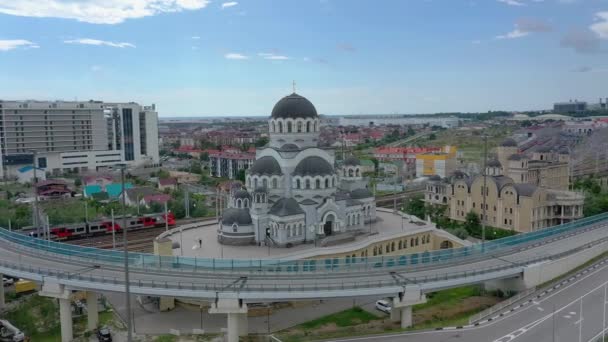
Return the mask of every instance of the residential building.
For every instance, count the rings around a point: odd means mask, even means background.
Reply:
[[[56,179],[52,179],[39,182],[35,185],[38,195],[41,200],[53,199],[71,197],[71,191],[68,187],[66,182],[62,180]]]
[[[583,217],[584,196],[575,192],[550,189],[530,183],[517,183],[512,178],[502,175],[501,167],[493,165],[488,165],[484,188],[484,175],[469,177],[461,173],[456,173],[448,178],[432,177],[427,185],[425,193],[425,201],[430,204],[441,204],[446,206],[446,215],[453,220],[464,222],[468,213],[473,212],[479,216],[483,223],[489,226],[522,232],[534,231],[543,228],[568,222]]]
[[[178,180],[176,181],[181,184],[184,183],[197,183],[201,180],[201,175],[199,174],[181,171],[169,171],[170,178],[174,178]]]
[[[255,153],[245,152],[240,152],[228,149],[209,154],[210,167],[209,168],[211,177],[220,177],[232,179],[236,179],[239,171],[249,169],[253,164],[255,160]]]
[[[163,204],[167,202],[171,199],[171,195],[164,194],[151,187],[138,187],[134,188],[126,189],[126,196],[125,201],[127,205],[134,206],[142,205],[148,207],[153,203]],[[118,199],[123,200],[123,194],[121,193]]]
[[[164,179],[158,179],[158,188],[160,191],[171,190],[176,190],[177,188],[177,179],[173,178],[166,178]]]
[[[457,162],[456,158],[457,150],[454,146],[445,146],[441,151],[437,151],[422,153],[416,155],[416,176],[419,177],[437,175],[441,177],[446,177],[454,172],[457,167]]]
[[[375,115],[366,114],[364,115],[350,115],[340,116],[337,121],[327,121],[331,124],[336,124],[342,126],[369,126],[392,125],[422,125],[439,126],[447,128],[457,127],[461,121],[461,119],[452,116],[444,117],[419,116],[399,114],[373,114]]]
[[[554,106],[554,111],[555,113],[564,114],[582,112],[586,110],[587,110],[587,102],[584,102],[576,100],[574,101],[570,100],[569,102],[563,102],[555,103]]]
[[[423,153],[438,152],[442,151],[442,147],[383,147],[385,146],[374,149],[374,157],[383,164],[389,162],[397,168],[396,171],[398,175],[406,179],[412,179],[417,176],[416,163],[416,156]]]
[[[34,163],[33,157],[36,153],[36,165],[47,173],[57,175],[67,170],[75,172],[108,168],[122,163],[135,166],[147,163],[158,163],[158,139],[157,116],[154,106],[141,106],[135,103],[106,103],[99,101],[73,102],[57,101],[53,102],[35,101],[0,101],[0,176],[17,176],[17,169]]]

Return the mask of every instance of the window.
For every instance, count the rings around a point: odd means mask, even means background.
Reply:
[[[311,186],[309,178],[308,180],[307,178],[305,182],[306,188],[306,189],[310,189]]]
[[[296,188],[299,189],[300,189],[300,179],[297,179],[296,182]]]
[[[330,187],[329,183],[329,179],[326,179],[325,182],[325,188],[329,188]]]
[[[292,132],[292,124],[293,123],[289,122],[287,124],[287,132],[290,133]]]
[[[274,188],[278,188],[278,182],[276,178],[272,180],[272,187]]]
[[[318,189],[321,187],[321,184],[319,179],[317,179],[315,183],[315,188]]]

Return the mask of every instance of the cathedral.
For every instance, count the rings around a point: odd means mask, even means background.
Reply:
[[[367,184],[363,177],[359,160],[352,156],[347,158],[337,167],[335,160],[335,150],[319,147],[320,119],[314,106],[310,101],[294,92],[280,100],[274,107],[268,122],[270,140],[267,146],[256,151],[256,160],[246,173],[245,188],[232,191],[227,208],[222,214],[218,234],[218,241],[223,244],[238,245],[267,245],[279,247],[289,247],[304,243],[314,243],[334,235],[352,236],[365,232],[365,224],[376,220],[376,208],[374,195],[367,188]]]

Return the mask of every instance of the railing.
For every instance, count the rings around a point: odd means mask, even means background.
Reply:
[[[136,268],[177,269],[200,272],[210,271],[241,272],[306,272],[324,273],[351,272],[360,270],[373,271],[390,270],[398,267],[402,270],[410,270],[449,263],[460,263],[464,260],[482,259],[514,250],[536,245],[547,239],[571,235],[603,226],[608,219],[608,212],[569,223],[528,233],[521,234],[467,247],[401,255],[368,257],[288,260],[274,259],[218,259],[171,256],[167,257],[141,253],[129,253],[129,263]],[[28,248],[32,251],[52,253],[55,258],[62,256],[66,258],[85,260],[99,264],[108,264],[121,265],[124,261],[123,251],[105,250],[42,240],[0,228],[0,238],[15,244],[20,248]]]
[[[479,313],[474,315],[469,318],[469,324],[472,324],[482,319],[502,310],[507,307],[531,295],[536,291],[536,286],[519,293],[516,295],[489,308]]]
[[[233,288],[234,278],[207,277],[189,278],[190,273],[182,274],[183,278],[190,281],[165,281],[131,278],[130,283],[133,293],[153,293],[154,289],[179,291],[183,296],[204,298],[216,296],[218,292],[239,292],[241,297],[247,297],[246,293],[257,292],[258,298],[261,292],[275,295],[279,292],[289,293],[298,292],[303,297],[318,297],[318,291],[334,291],[335,296],[349,296],[344,290],[373,290],[381,294],[384,288],[392,289],[409,285],[417,285],[425,292],[431,292],[437,289],[458,286],[466,283],[483,281],[521,272],[522,267],[543,261],[566,256],[599,244],[604,244],[608,242],[608,237],[588,243],[571,250],[550,256],[535,257],[519,261],[517,265],[509,264],[475,269],[470,271],[444,272],[426,276],[409,277],[405,280],[399,282],[389,277],[379,280],[357,281],[339,281],[328,279],[322,282],[324,278],[320,277],[320,282],[310,282],[310,278],[301,282],[295,281],[281,282],[276,279],[264,279],[264,282],[259,281],[248,281]],[[29,274],[33,280],[36,276],[57,278],[61,283],[77,283],[80,288],[100,288],[104,285],[113,286],[124,286],[125,282],[122,276],[117,277],[99,276],[91,274],[73,273],[64,270],[47,268],[34,267],[2,260],[0,264],[0,269],[9,274]],[[176,279],[175,274],[166,276]],[[446,286],[444,282],[450,282],[451,286]],[[183,291],[193,291],[187,294]]]

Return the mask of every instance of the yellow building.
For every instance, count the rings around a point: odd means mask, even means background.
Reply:
[[[457,166],[456,155],[457,150],[456,147],[450,146],[445,146],[441,152],[430,152],[416,155],[416,176],[419,177],[437,175],[441,177],[447,177],[455,171]]]

